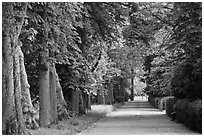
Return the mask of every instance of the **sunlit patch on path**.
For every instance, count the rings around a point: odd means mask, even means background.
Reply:
[[[133,102],[127,102],[122,106],[117,109],[113,112],[108,115],[103,119],[96,123],[91,127],[80,134],[101,135],[131,135],[144,134],[142,135],[151,134],[170,134],[168,135],[175,134],[197,134],[187,128],[181,124],[171,121],[171,119],[170,118],[166,116],[165,111],[161,111],[152,107],[147,101],[147,99],[138,98]]]

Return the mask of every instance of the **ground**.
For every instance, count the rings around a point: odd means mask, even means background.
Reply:
[[[81,133],[79,134],[82,135],[136,135],[141,134],[139,135],[155,134],[184,135],[191,135],[200,134],[190,130],[183,125],[174,121],[170,121],[172,120],[165,114],[165,111],[161,111],[155,108],[154,108],[148,103],[146,98],[143,98],[139,97],[133,102],[127,102],[122,106],[117,109],[101,120],[94,124],[89,128]]]
[[[122,103],[117,103],[119,104],[109,105],[92,105],[92,109],[93,110],[89,111],[87,115],[82,115],[76,118],[73,118],[61,121],[57,124],[53,125],[51,125],[47,128],[40,128],[36,130],[32,130],[29,132],[33,135],[72,135],[77,134],[81,132],[91,126],[98,121],[113,111],[118,107],[122,105]]]
[[[157,134],[180,135],[193,135],[200,134],[190,130],[181,124],[171,120],[165,113],[165,111],[161,111],[158,109],[154,108],[148,103],[147,98],[143,97],[136,97],[134,102],[127,102],[123,105],[119,104],[115,104],[114,106],[110,105],[96,105],[92,106],[92,110],[86,115],[62,121],[55,125],[52,125],[48,128],[41,128],[37,130],[32,130],[30,134],[37,135],[71,135],[75,134],[84,135],[143,135],[148,135],[146,134],[153,135]],[[114,111],[115,107],[117,109]]]

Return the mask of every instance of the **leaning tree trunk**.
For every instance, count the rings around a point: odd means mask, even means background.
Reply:
[[[56,71],[56,70],[55,68],[56,82],[56,91],[57,101],[57,105],[58,119],[61,120],[69,118],[69,115],[66,108],[67,106],[67,104],[64,98],[62,88],[59,81],[59,77]]]
[[[22,100],[23,104],[27,105],[29,108],[33,108],[33,105],[31,99],[30,92],[29,90],[30,86],[28,82],[27,75],[25,68],[24,61],[24,56],[22,51],[20,49],[19,53],[19,57],[20,69],[20,77],[21,75],[20,79],[22,84],[21,85],[21,89],[22,93],[21,91],[22,96]]]
[[[50,116],[51,114],[50,119],[51,117],[50,121],[53,123],[57,123],[58,122],[57,113],[57,103],[56,88],[56,78],[55,67],[55,63],[53,62],[51,62],[50,67],[51,68],[53,69],[50,71],[50,104],[51,102],[50,107],[51,107],[50,110]]]
[[[64,98],[62,88],[59,81],[59,77],[55,69],[56,79],[56,87],[57,101],[57,105],[60,106],[67,106],[67,104]]]
[[[17,121],[19,121],[17,125],[18,127],[17,126],[18,132],[18,134],[24,134],[24,132],[26,129],[24,120],[23,115],[21,100],[21,88],[20,71],[19,54],[20,49],[21,51],[19,44],[15,46],[16,48],[15,47],[16,53],[14,55],[13,65],[14,67],[14,93],[15,97],[16,115]]]
[[[26,134],[28,133],[26,129],[23,116],[21,98],[22,98],[21,93],[21,85],[22,83],[20,79],[20,68],[19,55],[21,51],[20,47],[21,43],[18,38],[21,32],[22,26],[24,21],[24,17],[26,13],[27,7],[26,3],[21,3],[21,6],[20,11],[21,12],[17,11],[22,14],[16,19],[14,8],[14,3],[3,3],[3,31],[2,29],[3,36],[2,40],[3,54],[3,61],[2,65],[3,69],[3,77],[2,82],[3,80],[2,104],[2,130],[3,134]]]
[[[27,75],[25,68],[24,61],[24,56],[22,51],[20,48],[19,53],[19,57],[20,69],[20,73],[21,89],[21,93],[22,97],[21,99],[23,111],[24,117],[26,123],[26,127],[30,129],[35,129],[39,127],[37,120],[38,122],[39,120],[39,114],[35,109],[33,106],[30,94],[30,89],[29,91],[30,86],[28,82]]]

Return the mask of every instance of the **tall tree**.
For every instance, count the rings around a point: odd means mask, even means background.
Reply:
[[[25,3],[3,3],[3,14],[2,12],[3,18],[2,22],[3,26],[2,34],[3,50],[3,60],[2,64],[3,70],[3,80],[2,78],[3,84],[2,105],[3,105],[2,112],[3,112],[2,117],[3,120],[2,125],[2,130],[3,134],[27,134],[28,132],[26,129],[23,115],[21,99],[22,99],[22,91],[21,89],[25,90],[24,86],[27,86],[26,80],[21,80],[22,76],[24,78],[25,73],[22,75],[22,73],[25,69],[21,62],[22,60],[22,53],[21,48],[22,44],[19,38],[26,14],[27,8],[27,4]]]

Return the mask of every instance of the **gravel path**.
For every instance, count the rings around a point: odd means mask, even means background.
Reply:
[[[82,135],[149,135],[154,134],[181,135],[194,135],[198,134],[188,129],[183,125],[179,123],[177,123],[173,121],[166,115],[164,111],[162,112],[159,110],[154,108],[148,103],[146,99],[143,99],[139,97],[133,102],[127,102],[122,106],[117,109],[113,112],[108,115],[104,118],[96,123],[94,125],[83,132],[79,134]]]

